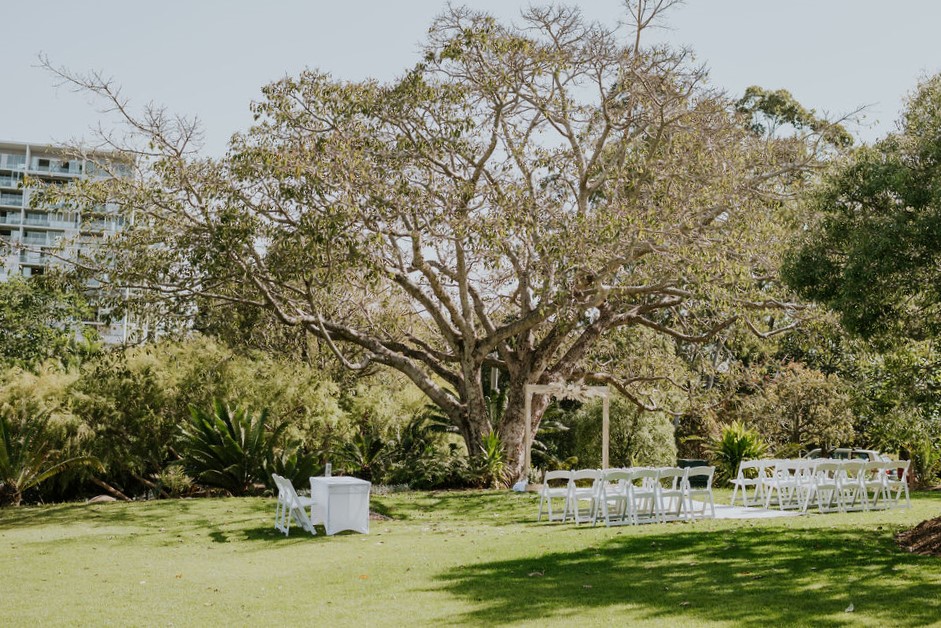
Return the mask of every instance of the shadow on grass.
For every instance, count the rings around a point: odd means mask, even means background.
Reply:
[[[472,521],[477,524],[486,523],[497,525],[503,525],[513,523],[529,523],[534,520],[539,497],[534,494],[520,494],[507,491],[486,491],[458,490],[456,491],[434,491],[397,494],[394,499],[395,504],[394,509],[384,505],[381,498],[371,498],[371,509],[397,520],[411,520],[432,518],[439,522],[458,521]]]
[[[773,528],[714,531],[695,531],[650,535],[622,535],[578,551],[553,553],[529,559],[496,561],[458,567],[437,577],[444,590],[478,605],[461,619],[480,624],[510,624],[541,617],[577,619],[581,610],[610,608],[612,619],[629,612],[622,620],[644,620],[676,625],[696,621],[726,621],[748,626],[795,625],[835,626],[856,623],[864,618],[883,625],[921,626],[941,619],[941,561],[901,553],[893,544],[890,532]],[[845,610],[852,604],[853,614]]]
[[[180,535],[206,535],[212,542],[226,542],[238,529],[258,522],[261,517],[267,518],[270,511],[273,528],[273,500],[265,499],[202,498],[192,499],[157,500],[144,502],[118,502],[98,504],[76,503],[0,510],[0,530],[6,530],[45,526],[67,529],[71,524],[93,528],[111,529],[116,526],[126,528],[129,534],[137,537],[145,535],[174,537]]]
[[[204,498],[102,503],[98,504],[74,503],[8,508],[0,509],[0,530],[40,525],[66,525],[78,522],[107,525],[126,525],[157,529],[170,524],[182,531],[218,526],[219,522],[238,523],[232,518],[235,513],[247,521],[255,517],[270,517],[273,525],[275,500],[270,498]],[[430,517],[440,521],[463,520],[502,525],[509,523],[528,523],[535,512],[536,497],[514,494],[504,491],[434,491],[430,492],[398,493],[393,496],[372,495],[370,505],[372,511],[394,520],[424,519]],[[533,509],[530,514],[529,501]]]

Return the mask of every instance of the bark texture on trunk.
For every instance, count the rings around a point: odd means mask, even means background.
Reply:
[[[500,436],[504,446],[506,458],[506,471],[511,484],[523,479],[525,458],[525,393],[526,383],[518,385],[512,385],[509,391],[507,405],[500,428]],[[532,400],[530,423],[531,435],[535,437],[543,415],[550,401],[550,397],[543,395],[535,395]]]

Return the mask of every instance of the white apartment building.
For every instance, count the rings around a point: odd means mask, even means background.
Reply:
[[[66,263],[77,256],[79,251],[95,246],[104,238],[120,229],[123,221],[115,212],[97,211],[94,220],[83,219],[79,212],[49,205],[32,207],[30,197],[33,192],[23,186],[24,177],[43,184],[61,185],[84,177],[103,176],[92,161],[64,157],[61,149],[54,146],[6,142],[0,141],[0,282],[14,275],[31,276],[42,274],[51,266]],[[96,320],[86,322],[97,327],[103,340],[108,343],[127,342],[129,329],[128,320],[108,321],[107,310],[100,309]],[[96,285],[92,283],[88,285],[93,299]],[[115,213],[113,218],[100,216],[109,213]]]

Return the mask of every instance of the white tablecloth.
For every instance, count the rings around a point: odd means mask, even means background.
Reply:
[[[343,530],[351,530],[367,534],[369,530],[369,496],[371,485],[368,481],[350,477],[310,477],[312,502],[311,511],[311,520],[315,525],[320,524],[324,525],[327,536]]]

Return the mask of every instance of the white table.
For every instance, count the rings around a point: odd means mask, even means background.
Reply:
[[[351,530],[367,534],[369,530],[369,496],[371,485],[368,481],[350,477],[310,477],[312,503],[311,509],[311,523],[324,525],[328,536],[343,530]]]

